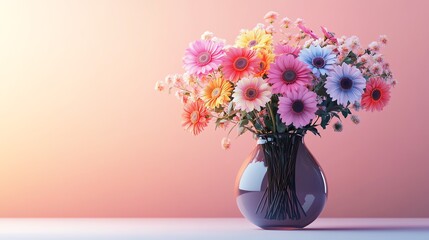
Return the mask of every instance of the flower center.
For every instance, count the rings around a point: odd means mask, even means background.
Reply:
[[[340,80],[340,84],[342,89],[347,90],[351,89],[353,85],[353,81],[349,78],[348,77],[344,77]]]
[[[206,65],[211,59],[211,57],[209,53],[207,52],[203,52],[199,54],[197,58],[198,62],[198,64],[202,65]]]
[[[381,91],[378,89],[374,89],[371,94],[371,96],[373,100],[378,101],[381,97]]]
[[[255,40],[251,40],[250,42],[249,40],[248,47],[250,48],[256,45],[257,43],[257,41]]]
[[[241,57],[237,58],[234,62],[234,66],[236,70],[240,70],[241,71],[245,69],[248,65],[248,61],[247,59],[243,57]]]
[[[325,66],[325,62],[324,58],[320,57],[317,57],[312,60],[312,64],[317,68],[323,68]]]
[[[295,71],[291,70],[287,70],[283,72],[282,77],[283,80],[287,82],[285,83],[293,83],[296,79],[296,75],[297,75]]]
[[[266,66],[266,63],[263,61],[261,61],[259,65],[260,70],[264,70]]]
[[[297,113],[301,113],[304,109],[304,103],[300,100],[295,100],[297,101],[293,102],[292,106],[292,110]]]
[[[220,88],[216,88],[212,90],[211,94],[212,98],[218,97],[220,95],[221,89]]]
[[[258,90],[256,88],[250,87],[245,90],[245,96],[246,100],[253,100],[257,98],[258,94]]]
[[[192,124],[194,124],[198,122],[199,118],[199,112],[197,111],[193,111],[190,115],[190,120]]]

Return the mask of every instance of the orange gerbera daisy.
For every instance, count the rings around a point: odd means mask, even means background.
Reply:
[[[366,110],[375,111],[373,110],[381,111],[387,104],[390,99],[390,88],[389,84],[384,81],[381,77],[372,77],[374,78],[370,78],[366,86],[366,88],[362,96],[361,104],[364,109]]]
[[[204,89],[203,91],[202,98],[204,100],[206,108],[207,107],[213,109],[231,100],[230,97],[232,93],[233,87],[233,86],[230,82],[225,80],[221,77],[214,79],[210,81]]]
[[[210,119],[210,115],[202,100],[198,99],[197,101],[189,103],[184,106],[184,111],[182,115],[184,122],[183,120],[182,126],[184,127],[195,135],[197,135],[202,132],[205,127],[207,126]]]
[[[270,65],[274,60],[274,56],[266,51],[259,51],[258,54],[259,65],[257,69],[257,73],[254,75],[257,76],[262,77],[269,69]]]

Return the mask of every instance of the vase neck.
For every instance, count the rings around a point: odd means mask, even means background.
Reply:
[[[286,143],[286,142],[295,144],[299,144],[303,143],[303,136],[299,134],[278,133],[277,133],[275,134],[264,134],[258,135],[258,137],[257,144],[264,145],[262,144],[271,143]]]

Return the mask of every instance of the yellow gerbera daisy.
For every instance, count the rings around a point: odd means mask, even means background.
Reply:
[[[241,33],[238,37],[235,43],[237,47],[248,48],[256,50],[259,49],[263,49],[270,50],[272,47],[272,36],[271,34],[267,34],[264,29],[258,28],[256,28],[252,30],[246,30]]]
[[[274,54],[270,53],[272,52],[264,51],[259,51],[258,54],[259,65],[258,66],[258,70],[255,75],[255,76],[259,76],[261,77],[269,70],[270,66],[270,65],[274,60]]]
[[[213,109],[219,106],[224,103],[231,101],[230,97],[232,93],[233,87],[233,86],[230,82],[225,80],[221,77],[214,79],[210,81],[204,89],[202,95],[202,99],[204,100],[206,108],[207,107]]]

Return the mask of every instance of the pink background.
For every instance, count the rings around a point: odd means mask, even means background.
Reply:
[[[339,35],[358,35],[365,45],[382,34],[388,34],[389,45],[384,52],[399,82],[389,106],[381,113],[360,113],[362,122],[358,127],[347,120],[342,133],[334,133],[331,129],[322,132],[323,138],[308,135],[305,140],[327,174],[329,186],[329,198],[323,217],[429,217],[429,165],[428,144],[429,134],[427,96],[429,82],[426,75],[429,37],[427,3],[418,0],[410,1],[369,0],[365,1],[231,1],[227,0],[209,1],[51,1],[0,1],[0,217],[240,217],[233,194],[235,176],[242,162],[255,144],[250,135],[233,140],[232,150],[224,151],[219,146],[225,131],[215,131],[212,125],[201,136],[193,137],[180,127],[181,106],[174,96],[154,92],[154,83],[170,73],[181,72],[181,59],[187,44],[207,29],[232,43],[241,28],[252,28],[268,10],[274,10],[292,19],[302,17],[315,30],[322,24]]]

